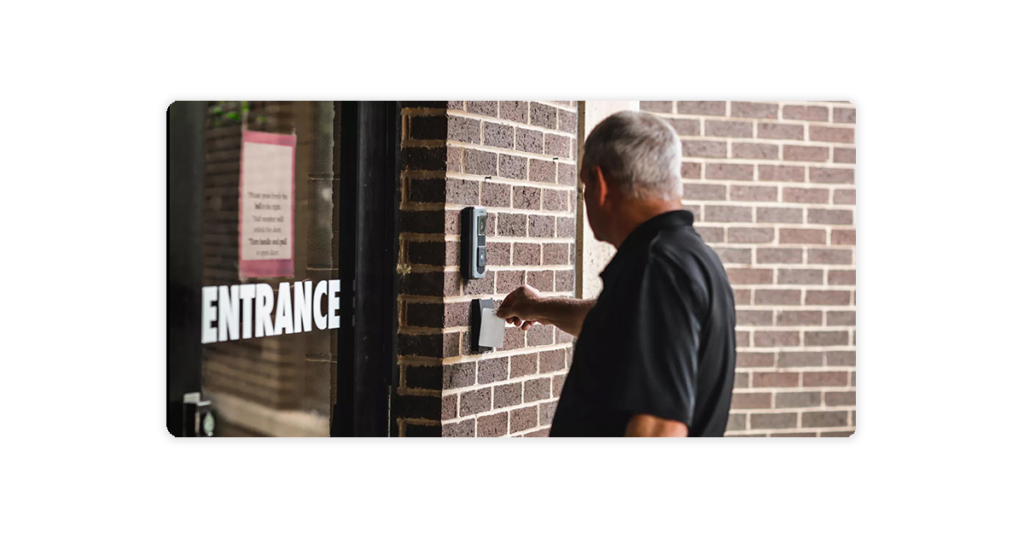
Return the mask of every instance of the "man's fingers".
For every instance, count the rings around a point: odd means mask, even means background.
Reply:
[[[526,321],[521,325],[522,330],[526,331],[536,323],[535,321]]]

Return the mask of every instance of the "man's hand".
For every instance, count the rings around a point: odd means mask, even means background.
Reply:
[[[528,285],[523,285],[513,291],[504,298],[495,314],[523,330],[527,330],[532,326],[540,321],[537,316],[538,312],[538,305],[544,300],[539,291]]]

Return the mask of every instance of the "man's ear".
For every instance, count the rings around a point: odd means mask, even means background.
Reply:
[[[600,206],[605,206],[609,192],[609,184],[600,167],[596,166],[592,168],[593,186],[595,189],[595,199]]]

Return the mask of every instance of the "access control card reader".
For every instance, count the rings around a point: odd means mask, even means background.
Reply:
[[[481,207],[466,207],[461,212],[462,229],[461,243],[462,245],[461,258],[462,272],[465,279],[478,279],[484,277],[486,269],[486,242],[487,214],[485,209]]]

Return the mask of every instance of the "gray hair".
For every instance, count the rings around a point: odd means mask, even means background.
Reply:
[[[585,141],[581,169],[588,172],[595,166],[600,168],[608,181],[618,187],[622,193],[631,198],[656,198],[666,200],[679,200],[682,196],[682,185],[681,170],[682,156],[680,140],[671,126],[664,120],[652,114],[632,111],[620,111],[606,118],[595,127]]]

